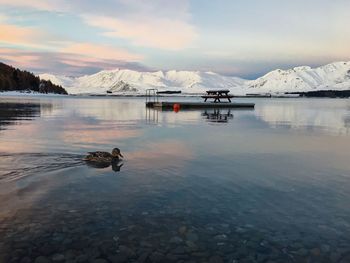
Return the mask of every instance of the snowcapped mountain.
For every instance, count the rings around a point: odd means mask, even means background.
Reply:
[[[224,76],[211,72],[187,71],[173,71],[141,72],[123,69],[109,70],[102,71],[95,74],[78,77],[57,76],[48,74],[41,74],[39,78],[50,80],[54,83],[62,86],[71,94],[104,94],[108,93],[125,94],[144,94],[146,89],[151,88],[156,88],[160,90],[180,90],[184,93],[201,93],[207,89],[229,89],[233,94],[242,95],[252,93],[270,93],[275,94],[287,92],[321,90],[325,90],[329,89],[338,90],[350,89],[350,62],[338,62],[322,66],[314,69],[306,66],[293,68],[288,70],[274,70],[255,80],[246,80],[241,78]]]
[[[350,62],[338,62],[319,67],[314,69],[307,66],[298,67],[287,70],[280,70],[280,69],[272,71],[257,79],[252,81],[248,81],[245,83],[248,89],[260,93],[273,93],[296,92],[301,91],[324,90],[341,90],[350,89]]]
[[[147,88],[156,88],[160,90],[180,90],[185,93],[200,93],[209,88],[218,89],[240,89],[246,80],[238,78],[222,76],[212,72],[184,71],[175,71],[141,72],[129,70],[115,69],[117,70],[105,70],[92,75],[88,75],[76,78],[72,77],[58,76],[47,74],[40,75],[41,78],[49,80],[62,86],[71,94],[80,94],[84,93],[97,94],[105,94],[108,92],[121,94],[144,94]]]

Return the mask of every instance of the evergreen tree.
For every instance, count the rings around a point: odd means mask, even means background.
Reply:
[[[40,78],[27,71],[23,71],[19,70],[0,62],[0,91],[21,90],[28,90],[28,89],[33,91],[40,92],[39,87],[42,84],[42,91],[46,93],[52,93],[67,94],[66,90],[60,86],[52,84],[51,81],[40,80]]]

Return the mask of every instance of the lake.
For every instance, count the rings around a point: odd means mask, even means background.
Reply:
[[[350,99],[236,99],[240,101],[256,103],[255,110],[239,110],[215,109],[183,111],[157,111],[145,108],[144,98],[79,97],[0,97],[0,262],[96,262],[231,262],[350,262]],[[124,157],[123,161],[108,167],[95,167],[87,165],[82,159],[87,152],[101,150],[110,152],[115,147],[120,148]]]

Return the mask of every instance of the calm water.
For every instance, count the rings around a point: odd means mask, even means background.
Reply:
[[[171,112],[159,112],[145,109],[143,98],[19,98],[1,97],[0,102],[0,262],[211,262],[350,262],[350,100],[326,99],[250,99],[256,103],[256,110],[207,110]],[[118,146],[126,158],[120,164],[102,168],[91,167],[82,162],[85,152],[99,150],[110,151]]]

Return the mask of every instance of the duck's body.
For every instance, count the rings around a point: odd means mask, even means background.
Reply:
[[[89,152],[87,156],[85,158],[86,161],[99,162],[105,162],[107,163],[112,161],[113,159],[113,157],[111,153],[99,151],[95,151],[97,152]]]
[[[87,156],[83,159],[86,161],[93,162],[106,163],[110,163],[114,160],[118,160],[122,157],[123,157],[118,148],[114,148],[112,152],[112,153],[100,151],[93,152],[89,152]]]

